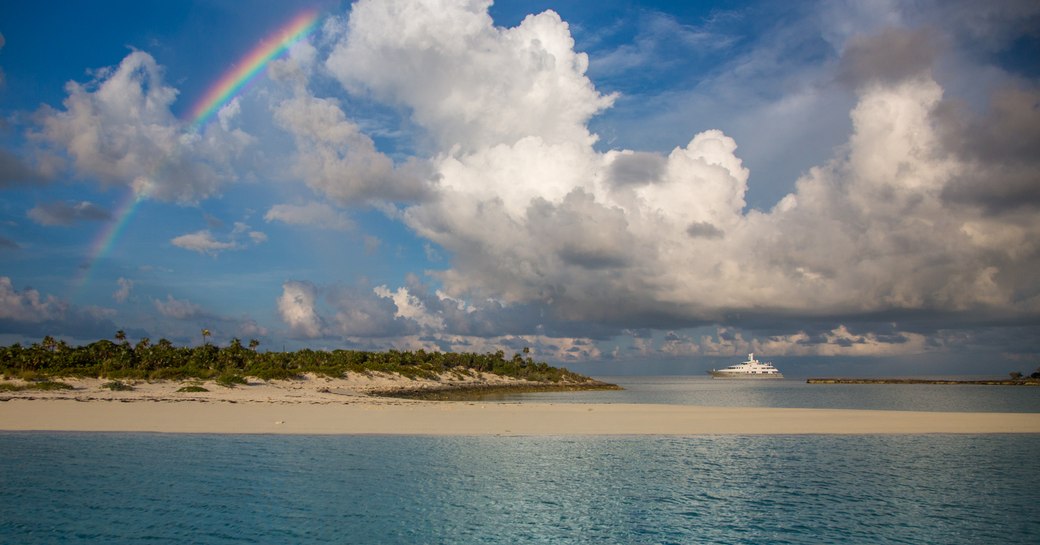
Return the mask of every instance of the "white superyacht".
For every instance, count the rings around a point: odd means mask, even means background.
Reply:
[[[780,379],[784,378],[782,373],[774,367],[772,363],[759,361],[754,358],[754,353],[748,354],[748,360],[741,363],[732,365],[720,370],[713,369],[709,372],[713,378],[736,379]]]

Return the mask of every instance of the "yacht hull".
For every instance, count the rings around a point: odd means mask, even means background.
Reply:
[[[718,371],[709,371],[709,373],[713,378],[720,379],[743,380],[775,380],[784,378],[782,374],[757,374],[735,373],[729,373]]]

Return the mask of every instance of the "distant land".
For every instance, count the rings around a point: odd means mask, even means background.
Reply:
[[[897,378],[810,378],[805,381],[809,384],[923,384],[946,385],[988,385],[1011,386],[1040,386],[1040,379],[1035,378],[1021,379],[1016,380],[1008,379],[980,380],[921,379]]]
[[[184,399],[183,393],[207,393],[215,385],[226,391],[238,386],[255,388],[262,383],[278,391],[263,393],[261,397],[289,395],[283,390],[307,391],[317,399],[333,390],[372,396],[426,399],[446,399],[508,391],[605,390],[621,388],[531,358],[526,348],[509,358],[501,351],[487,354],[415,351],[370,352],[350,350],[278,352],[259,352],[256,339],[244,344],[236,338],[225,348],[208,343],[209,331],[204,329],[202,346],[178,347],[165,338],[153,344],[147,337],[131,344],[122,330],[115,333],[116,342],[101,340],[82,346],[73,346],[49,336],[27,347],[19,344],[0,347],[0,401],[13,398],[28,399],[47,391],[49,397],[98,398],[101,390],[117,393],[123,401],[143,396],[124,393],[145,390],[147,399]],[[285,383],[280,387],[272,386],[271,381]],[[73,383],[56,380],[73,378]]]

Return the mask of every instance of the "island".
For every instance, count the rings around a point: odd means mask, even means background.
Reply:
[[[585,436],[590,435],[684,435],[956,433],[1040,433],[1040,413],[964,413],[702,406],[642,403],[495,401],[470,394],[506,391],[612,389],[619,387],[535,361],[525,349],[509,358],[502,352],[483,354],[391,351],[385,352],[299,350],[295,352],[262,352],[256,342],[178,347],[165,340],[128,342],[120,331],[115,342],[105,340],[74,348],[50,337],[29,346],[0,346],[0,433],[43,432],[160,433],[216,434]]]
[[[253,339],[246,345],[236,338],[223,348],[206,342],[196,347],[178,347],[164,338],[153,344],[147,337],[132,345],[121,330],[114,335],[117,342],[102,340],[83,346],[71,346],[50,336],[27,347],[17,344],[0,348],[0,400],[40,396],[50,399],[114,399],[121,400],[144,399],[218,399],[255,398],[267,401],[305,396],[308,401],[339,399],[352,396],[391,397],[422,399],[456,399],[505,391],[608,390],[620,387],[534,360],[527,348],[507,359],[503,351],[487,354],[414,351],[301,350],[293,352],[258,351],[259,342]]]

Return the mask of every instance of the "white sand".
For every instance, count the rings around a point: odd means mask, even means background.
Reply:
[[[682,435],[755,434],[1040,433],[1040,413],[954,413],[887,411],[754,408],[723,408],[665,405],[619,404],[539,404],[417,401],[367,397],[363,391],[393,387],[411,387],[436,381],[412,381],[391,376],[352,376],[345,379],[308,378],[304,380],[257,382],[229,389],[206,382],[207,393],[176,393],[180,382],[137,383],[131,392],[113,392],[101,388],[102,380],[68,380],[77,390],[51,392],[0,392],[0,430],[98,431],[121,432],[313,434],[484,435]],[[501,380],[494,377],[475,377],[467,381]]]
[[[466,374],[446,372],[438,380],[422,379],[411,379],[394,374],[373,372],[368,374],[348,373],[342,378],[331,378],[309,374],[295,380],[264,381],[250,377],[247,384],[229,388],[210,381],[159,381],[127,380],[123,382],[133,387],[132,391],[113,391],[102,386],[110,379],[80,378],[63,378],[53,379],[71,385],[74,390],[52,390],[48,391],[28,390],[17,392],[0,392],[0,401],[10,399],[63,400],[94,401],[98,400],[141,401],[214,401],[247,402],[324,403],[379,402],[367,394],[374,391],[400,389],[441,388],[453,385],[523,385],[532,383],[497,375],[480,373]],[[182,386],[199,385],[209,391],[203,392],[177,392]],[[17,380],[4,381],[16,385],[27,383]]]
[[[12,400],[0,404],[0,430],[103,431],[193,433],[359,434],[438,435],[667,435],[750,434],[1040,433],[1040,414],[1012,413],[954,413],[803,409],[721,408],[663,405],[607,404],[542,404],[387,401],[332,404],[243,402],[134,402],[51,400]]]

